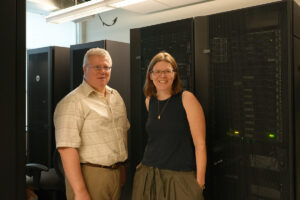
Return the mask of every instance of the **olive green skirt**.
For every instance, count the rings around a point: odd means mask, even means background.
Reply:
[[[132,200],[204,200],[203,192],[196,180],[195,171],[181,171],[165,170],[143,165],[140,165],[137,169],[134,178],[132,197]]]

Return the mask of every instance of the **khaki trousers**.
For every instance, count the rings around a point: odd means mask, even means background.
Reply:
[[[81,169],[85,183],[91,198],[91,200],[119,200],[120,196],[121,187],[120,184],[120,168],[116,169],[110,169],[98,167],[89,166],[85,165],[81,165]],[[74,194],[70,184],[69,183],[67,179],[66,180],[66,190],[67,200],[74,200]]]
[[[132,200],[204,200],[203,192],[196,180],[195,173],[194,171],[187,171],[189,172],[181,171],[165,170],[143,165],[141,165],[136,171],[134,179],[132,196]]]

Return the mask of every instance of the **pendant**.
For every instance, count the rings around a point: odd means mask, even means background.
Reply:
[[[158,115],[157,119],[160,119],[160,115]]]

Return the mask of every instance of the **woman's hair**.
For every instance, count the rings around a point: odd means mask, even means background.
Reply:
[[[87,65],[88,64],[88,60],[89,56],[97,55],[105,58],[109,60],[110,66],[112,66],[112,60],[110,55],[109,52],[104,49],[100,48],[96,47],[98,48],[92,48],[88,50],[84,56],[83,63],[83,67]]]
[[[156,94],[157,92],[152,80],[150,78],[153,68],[157,62],[164,61],[171,64],[172,67],[175,74],[174,80],[172,86],[172,95],[177,94],[182,91],[181,82],[180,77],[178,72],[178,68],[177,64],[175,60],[169,53],[165,52],[160,52],[153,57],[149,65],[148,66],[145,83],[144,86],[144,94],[147,98],[148,96],[151,97],[156,96]]]

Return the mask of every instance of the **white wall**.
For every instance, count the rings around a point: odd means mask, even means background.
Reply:
[[[26,12],[26,48],[31,49],[49,46],[54,46],[69,47],[73,44],[76,44],[76,24],[72,22],[61,24],[57,24],[47,23],[43,15],[31,13],[32,12]],[[26,128],[27,126],[27,102],[26,104]],[[27,80],[26,82],[26,103],[27,101]],[[27,78],[27,73],[26,77]]]
[[[26,12],[26,49],[30,49],[49,46],[57,46],[68,47],[73,44],[76,44],[76,24],[72,22],[61,24],[47,23],[43,15]]]
[[[130,29],[135,28],[143,27],[151,25],[193,17],[202,16],[238,9],[277,1],[281,1],[279,0],[215,0],[213,1],[201,4],[197,4],[180,8],[149,14],[141,14],[135,13],[120,9],[115,10],[101,14],[102,19],[107,23],[110,24],[115,17],[119,17],[117,23],[111,27],[103,26],[101,22],[97,16],[87,21],[82,23],[82,27],[80,35],[82,42],[88,42],[107,39],[125,42],[130,42]]]

